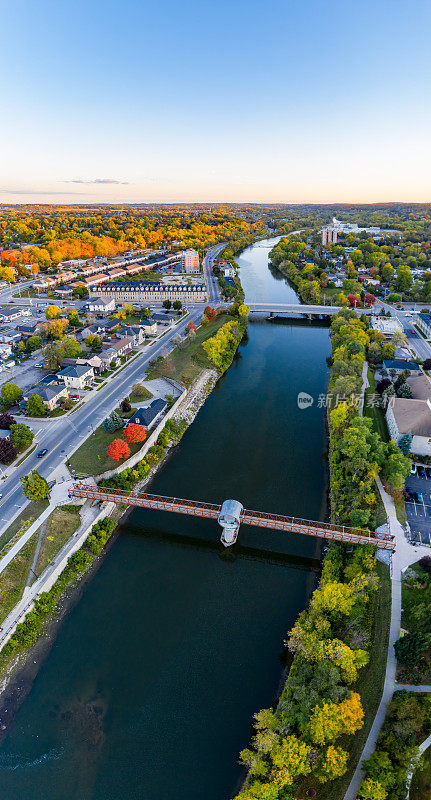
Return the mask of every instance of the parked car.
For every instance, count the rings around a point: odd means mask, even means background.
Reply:
[[[37,457],[40,458],[41,458],[46,455],[48,451],[47,448],[44,448],[37,453]]]
[[[431,479],[431,467],[426,467],[425,469],[426,477],[429,479]]]
[[[422,478],[426,477],[425,468],[421,465],[417,465],[417,475]]]
[[[416,502],[421,503],[423,502],[423,497],[422,493],[418,493],[420,492],[414,494],[416,494]]]
[[[414,463],[412,463],[411,466],[410,474],[412,475],[416,475],[416,464]]]
[[[41,362],[38,363],[33,366],[38,369],[42,369],[43,367],[43,363]]]
[[[79,400],[80,396],[79,394],[70,394],[70,399],[75,400]]]

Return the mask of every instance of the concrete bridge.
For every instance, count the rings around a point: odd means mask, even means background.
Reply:
[[[237,537],[240,524],[262,527],[287,532],[298,533],[324,539],[336,540],[354,544],[371,544],[379,548],[395,551],[395,537],[390,534],[380,534],[368,530],[303,519],[244,509],[238,501],[226,501],[221,505],[184,499],[141,493],[137,491],[113,490],[84,483],[75,483],[69,490],[69,498],[78,497],[127,505],[214,519],[218,521],[223,529],[221,540],[225,546],[233,544]],[[233,510],[231,519],[229,512]]]
[[[315,315],[320,315],[331,316],[342,310],[343,307],[328,305],[296,304],[259,303],[250,303],[246,301],[251,313],[256,312],[276,314],[279,313],[292,313],[310,316]],[[358,309],[359,313],[364,313],[368,314],[373,313],[371,309]]]

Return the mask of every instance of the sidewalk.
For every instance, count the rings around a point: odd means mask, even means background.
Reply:
[[[354,774],[345,796],[345,800],[355,800],[360,781],[365,777],[361,767],[363,760],[367,760],[374,751],[380,731],[385,718],[387,706],[395,690],[401,688],[408,688],[396,683],[396,659],[394,649],[394,645],[400,635],[401,623],[401,585],[402,575],[405,569],[424,555],[429,555],[429,549],[424,546],[413,546],[407,541],[404,530],[398,520],[393,499],[384,489],[378,477],[376,481],[386,511],[391,533],[395,535],[396,545],[396,550],[392,558],[392,573],[391,586],[392,590],[390,630],[385,679],[382,697],[372,726]],[[426,687],[417,687],[411,691],[427,691]]]

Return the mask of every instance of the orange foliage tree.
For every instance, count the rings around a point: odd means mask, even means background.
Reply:
[[[119,461],[122,459],[126,459],[130,456],[131,452],[129,446],[124,440],[120,439],[114,439],[110,446],[108,447],[107,454],[112,460]]]
[[[127,442],[131,443],[135,443],[142,442],[146,439],[146,432],[144,426],[136,423],[130,423],[125,429],[123,433],[124,438]]]

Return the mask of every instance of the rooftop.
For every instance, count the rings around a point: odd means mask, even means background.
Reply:
[[[392,409],[400,434],[409,433],[420,436],[431,437],[431,410],[427,401],[402,398],[395,398],[391,404]]]

